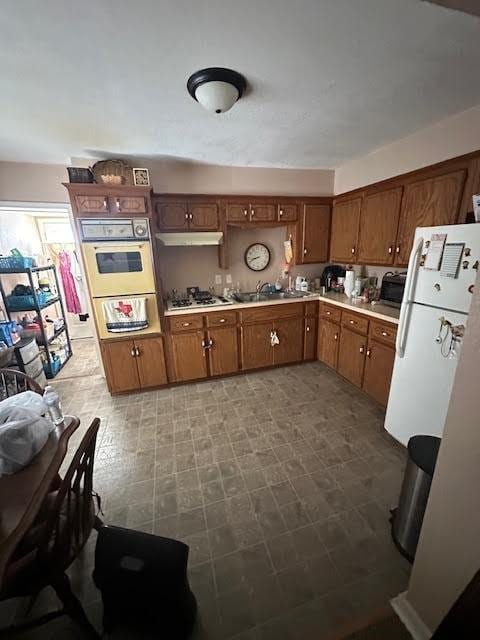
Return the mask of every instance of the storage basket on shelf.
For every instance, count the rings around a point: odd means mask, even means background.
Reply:
[[[34,267],[34,260],[32,257],[18,256],[0,256],[0,271],[5,272],[15,272],[24,270],[30,268]]]
[[[3,341],[9,347],[11,347],[19,341],[20,339],[17,323],[12,321],[0,321],[0,341]]]
[[[21,295],[17,296],[13,295],[8,295],[6,297],[9,310],[22,310],[30,307],[35,308],[36,304],[35,299],[33,295]],[[43,292],[38,292],[37,295],[38,302],[41,307],[47,304],[49,300],[53,298],[52,294]]]
[[[53,354],[52,358],[51,363],[47,361],[43,363],[43,367],[45,374],[48,379],[54,378],[60,370],[62,364],[59,356]]]

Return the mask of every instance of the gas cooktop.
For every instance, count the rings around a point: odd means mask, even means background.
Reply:
[[[187,298],[177,298],[173,300],[171,298],[167,303],[167,310],[171,310],[192,308],[193,309],[201,307],[224,306],[233,304],[233,301],[221,296],[211,295],[207,297],[195,298],[191,297]]]

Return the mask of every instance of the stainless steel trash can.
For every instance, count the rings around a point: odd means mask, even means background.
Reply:
[[[400,495],[398,507],[392,513],[392,537],[397,547],[406,558],[413,562],[415,554],[430,490],[431,483],[439,450],[441,439],[433,436],[418,435],[411,438],[408,443],[408,459]]]

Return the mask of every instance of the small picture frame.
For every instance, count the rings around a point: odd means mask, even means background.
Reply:
[[[133,179],[134,185],[139,186],[150,186],[149,172],[147,168],[133,168]]]

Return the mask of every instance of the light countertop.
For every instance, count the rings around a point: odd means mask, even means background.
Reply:
[[[315,293],[311,293],[307,296],[300,298],[293,298],[241,303],[236,302],[229,305],[191,307],[166,311],[165,316],[172,316],[201,313],[219,312],[233,310],[238,310],[255,307],[282,304],[288,304],[302,302],[319,300],[351,310],[360,312],[366,315],[396,324],[398,324],[400,309],[377,303],[375,304],[350,299],[344,294],[329,292],[322,295]]]

